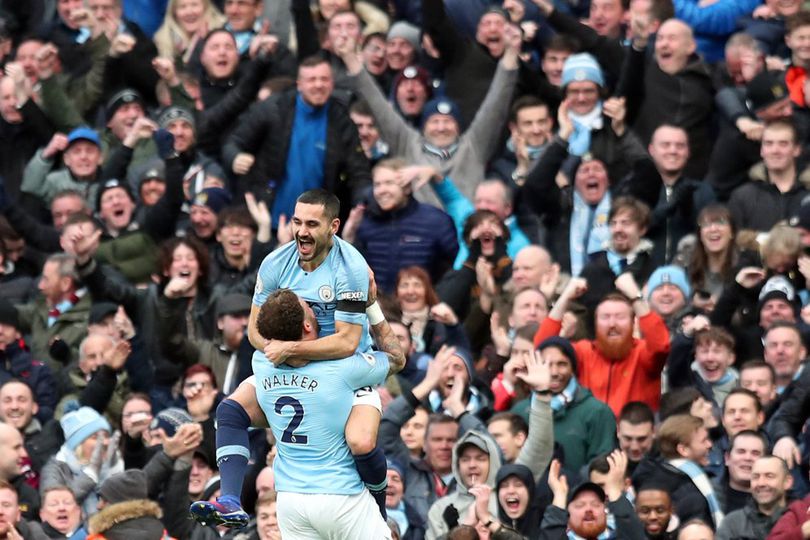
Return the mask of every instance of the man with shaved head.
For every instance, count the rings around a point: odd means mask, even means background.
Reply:
[[[512,264],[512,283],[516,291],[529,287],[539,288],[544,277],[553,270],[553,261],[549,252],[545,248],[535,245],[529,245],[520,250],[515,257]]]
[[[660,26],[656,34],[654,56],[648,59],[644,53],[652,28],[647,28],[635,35],[628,60],[628,99],[640,99],[637,117],[630,120],[636,133],[648,144],[651,140],[655,129],[663,124],[670,124],[684,129],[688,133],[690,157],[684,172],[689,176],[700,179],[705,175],[712,146],[709,130],[714,100],[714,91],[708,67],[696,54],[696,44],[691,28],[681,20],[669,19]]]

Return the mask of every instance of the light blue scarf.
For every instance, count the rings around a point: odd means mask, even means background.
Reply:
[[[602,110],[602,104],[600,100],[596,105],[593,110],[586,114],[579,115],[569,111],[569,116],[572,121],[574,126],[574,130],[569,139],[568,151],[570,155],[578,156],[582,156],[590,150],[591,144],[591,132],[595,129],[601,129],[603,125]]]
[[[253,28],[249,30],[239,31],[233,31],[229,23],[225,24],[225,29],[229,31],[233,36],[240,56],[243,55],[249,51],[251,41],[261,30],[261,22],[257,19],[254,24]]]
[[[539,159],[544,151],[548,147],[548,143],[538,146],[526,145],[527,155],[528,153],[528,159],[533,162]],[[507,141],[506,146],[507,150],[511,152],[516,154],[516,149],[515,144],[511,136]]]
[[[563,409],[572,401],[579,386],[576,376],[572,376],[566,387],[558,394],[553,395],[551,399],[550,406],[555,412]]]
[[[395,508],[386,508],[387,515],[396,522],[399,527],[400,532],[400,536],[404,536],[409,526],[408,520],[405,513],[405,506],[403,501],[400,501],[399,505]]]
[[[695,486],[701,493],[707,501],[711,513],[715,528],[717,528],[724,517],[724,515],[710,481],[704,470],[691,460],[683,459],[675,459],[668,462],[682,472],[688,475]]]
[[[571,264],[571,276],[578,276],[588,261],[588,255],[602,250],[605,243],[609,237],[608,216],[611,205],[611,195],[608,191],[594,209],[585,202],[578,192],[574,189],[573,200],[573,209],[571,217],[569,233],[569,244]],[[590,220],[590,212],[593,212],[593,218]],[[584,244],[587,237],[587,246]]]

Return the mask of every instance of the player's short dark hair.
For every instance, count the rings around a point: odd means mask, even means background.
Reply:
[[[516,436],[520,433],[528,434],[528,425],[522,417],[512,412],[505,411],[494,414],[487,422],[487,426],[488,426],[497,421],[507,421],[509,424],[509,429],[512,436]]]
[[[655,416],[653,410],[646,403],[638,401],[632,401],[624,405],[619,414],[618,422],[625,421],[632,425],[638,425],[648,423],[655,425]]]
[[[260,309],[257,319],[257,330],[262,337],[268,340],[297,341],[301,339],[302,330],[305,314],[297,295],[289,289],[279,289],[271,293]]]
[[[317,188],[306,191],[299,196],[295,202],[303,204],[319,205],[324,207],[324,215],[330,221],[338,218],[340,211],[340,202],[337,196],[326,190],[321,188]]]

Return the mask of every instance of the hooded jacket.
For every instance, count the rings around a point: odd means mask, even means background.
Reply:
[[[431,507],[428,514],[428,531],[426,536],[427,540],[436,540],[449,531],[448,525],[445,521],[443,515],[449,506],[453,505],[462,519],[468,510],[475,502],[475,496],[470,494],[467,487],[464,483],[459,470],[459,458],[462,450],[469,445],[473,445],[489,455],[489,470],[484,483],[494,490],[496,485],[496,478],[502,462],[499,448],[493,439],[487,434],[472,430],[464,434],[454,445],[452,459],[452,470],[456,485],[456,491],[436,501]],[[497,515],[498,509],[497,496],[490,496],[489,510],[492,515]]]
[[[158,504],[153,500],[130,500],[110,505],[106,507],[90,518],[88,523],[90,536],[88,538],[112,540],[131,540],[136,538],[140,540],[162,540],[167,537],[163,524],[160,520],[162,513]]]
[[[535,482],[531,470],[524,465],[516,464],[505,464],[498,472],[496,476],[496,488],[493,494],[498,506],[498,520],[503,524],[507,525],[530,540],[539,538],[541,524],[543,513],[540,507],[540,498],[536,497]],[[516,476],[527,488],[529,503],[523,515],[515,519],[510,518],[506,513],[500,503],[497,493],[502,483],[510,476]]]
[[[793,186],[786,193],[781,193],[777,187],[770,182],[768,173],[763,162],[759,163],[750,170],[750,180],[733,191],[728,204],[737,230],[748,229],[758,231],[769,231],[777,222],[789,219],[797,214],[803,200],[810,192],[810,168],[797,172],[797,176]]]

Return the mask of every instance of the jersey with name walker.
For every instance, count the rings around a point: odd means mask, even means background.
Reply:
[[[305,271],[300,267],[296,241],[292,241],[276,249],[265,258],[259,269],[252,303],[260,308],[271,292],[284,288],[292,290],[312,307],[319,325],[319,338],[335,334],[335,320],[363,326],[362,336],[357,350],[363,352],[370,349],[372,343],[369,334],[365,306],[368,296],[368,265],[359,251],[346,241],[334,236],[332,246],[324,261],[313,272]]]
[[[385,381],[390,368],[387,354],[380,352],[358,353],[345,359],[330,361],[314,361],[296,369],[285,365],[276,367],[260,354],[253,356],[253,367],[258,401],[265,414],[277,442],[278,453],[274,463],[275,485],[278,492],[341,495],[354,495],[365,489],[346,441],[344,431],[353,403],[353,395],[356,388],[381,384]]]

